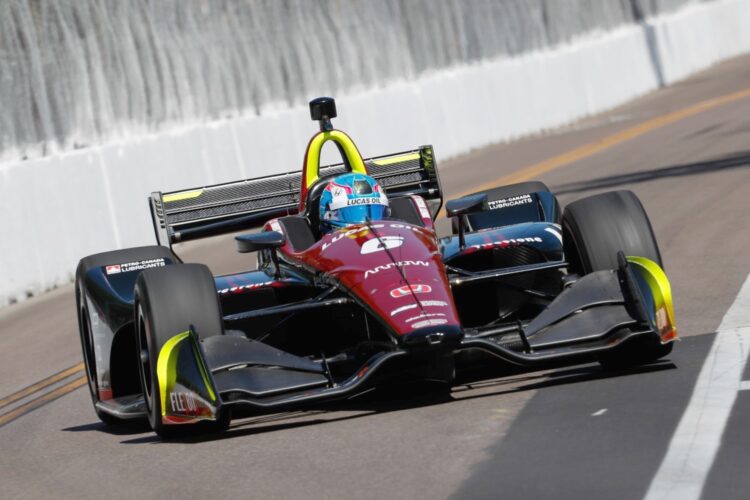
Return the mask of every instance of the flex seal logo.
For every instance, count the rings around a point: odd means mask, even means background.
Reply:
[[[155,259],[152,259],[105,266],[105,273],[108,275],[138,271],[150,268],[163,267],[166,265],[166,259],[162,258]]]
[[[410,296],[412,293],[417,294],[431,293],[432,289],[429,285],[423,284],[417,284],[415,285],[408,285],[400,287],[391,291],[390,296],[394,298],[400,298]]]
[[[369,254],[385,250],[386,249],[393,249],[402,246],[404,242],[404,238],[400,236],[382,236],[384,237],[369,239],[361,246],[361,254]]]

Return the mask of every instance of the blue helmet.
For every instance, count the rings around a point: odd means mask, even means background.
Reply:
[[[372,178],[366,175],[358,173],[349,173],[337,177],[328,183],[321,196],[319,210],[322,232],[326,233],[333,229],[344,227],[353,224],[363,223],[367,220],[379,220],[388,215],[389,211],[387,197],[377,182]]]

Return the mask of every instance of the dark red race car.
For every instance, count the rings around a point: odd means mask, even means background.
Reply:
[[[459,367],[482,357],[463,354],[478,351],[504,365],[543,367],[595,361],[617,366],[650,362],[669,353],[676,335],[670,289],[647,215],[635,195],[628,191],[605,193],[570,203],[562,213],[554,195],[540,181],[503,186],[447,202],[446,214],[453,219],[454,236],[438,238],[432,224],[443,202],[433,149],[426,145],[412,151],[364,159],[348,136],[330,126],[337,109],[329,97],[311,101],[311,112],[321,129],[308,144],[302,171],[176,192],[152,194],[149,200],[158,245],[109,252],[82,258],[77,270],[76,293],[83,354],[96,413],[108,424],[146,416],[157,434],[227,426],[233,407],[262,411],[296,408],[357,395],[383,382],[429,379],[451,384]],[[319,202],[330,179],[347,172],[367,174],[376,180],[389,199],[389,215],[321,234]],[[257,269],[215,278],[205,265],[181,263],[171,244],[256,227],[263,231],[236,236],[238,252],[257,252]],[[325,142],[332,141],[341,152],[343,163],[319,167],[320,153]]]

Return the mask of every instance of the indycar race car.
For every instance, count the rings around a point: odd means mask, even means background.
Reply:
[[[459,368],[482,353],[501,366],[540,368],[599,361],[606,367],[645,364],[668,354],[677,336],[670,287],[648,217],[636,196],[630,191],[607,192],[572,202],[562,211],[554,194],[540,181],[502,186],[446,202],[445,213],[453,221],[453,234],[439,239],[433,225],[444,201],[432,146],[363,160],[350,137],[330,125],[337,112],[333,99],[321,97],[310,102],[311,115],[321,126],[307,146],[302,171],[173,192],[155,192],[148,198],[158,245],[112,251],[82,258],[76,272],[76,296],[83,357],[95,411],[106,424],[144,417],[161,437],[188,430],[225,428],[235,407],[246,413],[302,408],[352,397],[385,383],[431,379],[450,386]],[[349,172],[366,174],[378,181],[390,204],[387,216],[321,233],[319,203],[330,178]],[[171,248],[174,243],[261,227],[236,237],[237,251],[257,253],[257,269],[215,277],[205,265],[183,263]],[[329,140],[338,148],[343,162],[320,167],[321,149]]]

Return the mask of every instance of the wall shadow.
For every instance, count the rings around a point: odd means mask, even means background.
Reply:
[[[630,173],[598,178],[586,181],[563,184],[551,189],[556,195],[582,192],[599,189],[616,187],[620,185],[648,182],[653,180],[716,172],[732,169],[750,168],[750,151],[744,151],[709,160]]]

